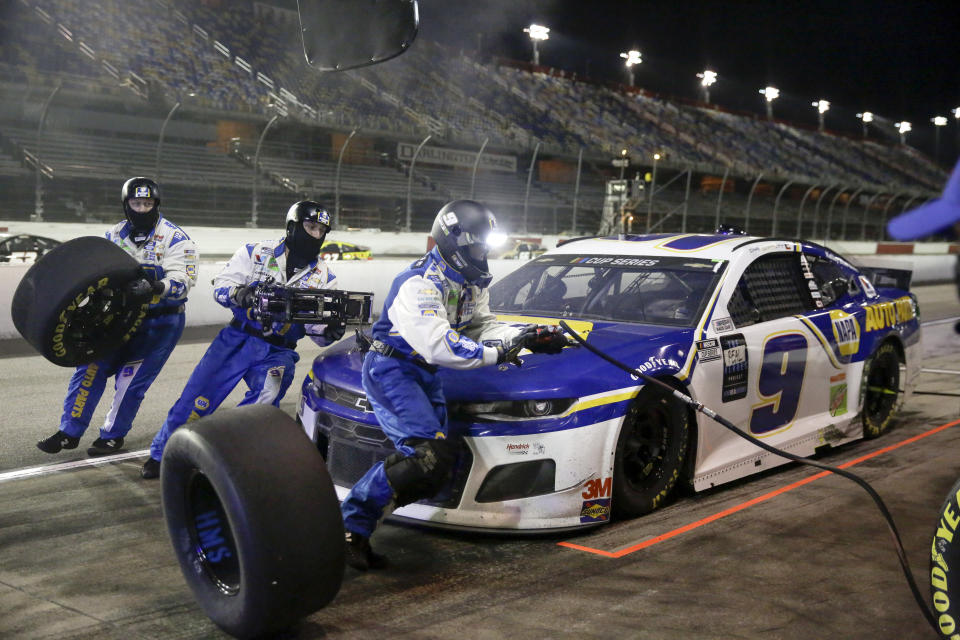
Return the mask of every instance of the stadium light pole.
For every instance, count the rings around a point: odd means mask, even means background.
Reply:
[[[416,160],[419,154],[428,141],[432,138],[432,134],[429,134],[420,142],[411,160],[409,168],[407,198],[406,218],[404,231],[411,232],[412,214],[412,184]]]
[[[779,91],[776,87],[768,86],[763,89],[759,89],[759,93],[764,96],[766,103],[766,108],[767,118],[772,121],[773,115],[772,105],[773,101],[779,98]]]
[[[538,43],[549,39],[550,28],[533,23],[523,29],[528,35],[531,40],[533,49],[533,55],[532,62],[534,66],[539,66],[539,50]]]
[[[38,122],[36,141],[35,161],[36,169],[35,204],[35,212],[31,217],[31,221],[43,222],[43,193],[42,180],[43,168],[41,156],[41,139],[43,127],[46,119],[49,107],[55,96],[62,87],[62,80],[58,80],[57,84],[42,105]]]
[[[345,140],[339,151],[335,179],[335,194],[334,217],[334,229],[339,228],[340,218],[340,198],[341,170],[343,157],[346,149],[352,139],[356,133],[358,129],[353,129]]]
[[[935,161],[939,166],[940,162],[939,154],[940,136],[940,128],[946,125],[948,121],[946,117],[942,116],[936,116],[930,119],[934,126],[935,140],[934,157]]]
[[[174,114],[181,106],[181,102],[177,101],[170,110],[162,124],[159,135],[156,153],[155,164],[154,178],[158,184],[161,182],[160,178],[161,176],[160,163],[166,127]]]
[[[631,87],[635,85],[635,79],[633,67],[638,64],[642,64],[642,56],[640,52],[636,50],[631,50],[626,52],[622,52],[618,55],[625,60],[625,66],[627,70],[629,79],[629,83]]]
[[[874,113],[867,111],[860,113],[856,114],[857,118],[861,119],[862,123],[863,138],[866,139],[868,135],[868,124],[874,120]]]
[[[896,122],[895,125],[897,128],[900,138],[900,143],[906,145],[906,134],[912,130],[912,124],[907,121]]]
[[[825,114],[830,108],[830,102],[824,99],[819,100],[811,103],[811,105],[817,108],[818,112],[818,131],[823,132],[825,128]]]
[[[259,168],[259,157],[262,144],[267,133],[274,123],[282,116],[278,113],[270,119],[259,137],[255,152],[253,167],[252,206],[251,220],[248,222],[247,227],[252,228],[257,228],[258,208],[258,190]]]
[[[710,103],[710,87],[717,82],[717,73],[711,70],[704,70],[704,71],[696,74],[696,77],[700,78],[700,85],[704,95],[704,102],[708,104]]]

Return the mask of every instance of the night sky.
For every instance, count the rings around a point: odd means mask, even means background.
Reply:
[[[819,0],[795,1],[753,0],[718,2],[693,1],[501,0],[420,0],[421,35],[466,50],[530,61],[531,43],[521,29],[532,21],[551,28],[550,40],[540,45],[540,65],[563,68],[601,80],[627,82],[628,77],[618,53],[634,48],[642,52],[643,64],[634,68],[636,85],[655,92],[690,98],[698,98],[697,72],[709,67],[720,75],[711,92],[711,102],[733,109],[764,114],[764,102],[757,90],[771,83],[782,91],[774,105],[775,116],[816,126],[818,113],[809,103],[822,97],[833,103],[826,117],[826,127],[850,133],[861,131],[855,113],[866,110],[881,116],[891,131],[893,122],[904,119],[914,123],[908,142],[932,155],[934,146],[933,115],[947,116],[950,122],[940,133],[940,159],[949,166],[957,154],[960,127],[950,110],[960,106],[960,2],[867,2],[863,0]]]

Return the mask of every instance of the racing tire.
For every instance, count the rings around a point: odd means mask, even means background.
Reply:
[[[687,454],[690,435],[690,416],[685,407],[661,388],[647,385],[631,405],[624,419],[615,450],[612,497],[612,513],[615,519],[627,519],[646,514],[663,505],[678,485]]]
[[[114,351],[136,333],[145,316],[147,306],[121,293],[126,285],[141,276],[140,266],[136,260],[119,247],[103,237],[83,236],[69,241],[54,248],[31,266],[21,280],[12,298],[11,313],[14,325],[23,338],[49,361],[57,365],[71,367],[92,362]]]
[[[901,375],[901,364],[899,354],[893,342],[887,340],[878,348],[865,363],[861,388],[861,409],[864,439],[871,439],[880,436],[889,426],[899,406]]]
[[[942,638],[955,638],[960,624],[960,577],[954,569],[960,566],[960,542],[956,541],[957,536],[956,517],[960,510],[958,495],[960,491],[960,479],[951,489],[946,499],[940,509],[931,547],[930,573],[931,591],[931,602]]]
[[[341,587],[345,564],[345,538],[337,496],[321,455],[291,417],[271,405],[255,405],[219,411],[176,429],[166,446],[161,465],[162,504],[169,534],[185,580],[203,611],[219,628],[240,639],[282,632],[331,602]]]

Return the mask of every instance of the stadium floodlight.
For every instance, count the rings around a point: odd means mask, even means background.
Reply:
[[[901,144],[905,144],[905,134],[912,130],[912,124],[907,121],[902,121],[894,124],[897,129],[900,137]]]
[[[934,152],[934,160],[939,164],[940,159],[939,156],[940,130],[941,127],[946,126],[948,121],[946,117],[942,116],[935,116],[929,120],[934,124],[935,141]]]
[[[861,113],[857,113],[856,117],[862,120],[862,125],[863,137],[866,138],[867,137],[868,127],[867,125],[874,120],[874,113],[867,111]]]
[[[824,130],[824,115],[830,108],[830,102],[821,98],[820,100],[812,102],[811,105],[817,108],[818,112],[819,124],[819,130],[822,131]]]
[[[700,85],[704,93],[704,103],[710,103],[710,91],[709,87],[716,83],[717,79],[717,73],[711,70],[705,70],[695,75],[701,79]]]
[[[954,115],[955,119],[960,120],[960,107],[958,107],[951,110],[951,111]]]
[[[779,98],[780,90],[772,86],[768,86],[763,89],[759,89],[759,93],[764,96],[766,103],[767,118],[773,120],[772,103],[773,101]]]
[[[630,86],[634,86],[634,75],[633,66],[635,65],[642,64],[642,54],[636,50],[631,50],[627,52],[622,52],[618,55],[625,60],[625,65],[629,74]]]
[[[528,35],[531,40],[533,48],[533,64],[539,66],[539,54],[538,43],[549,39],[550,28],[532,23],[527,27],[522,30]]]

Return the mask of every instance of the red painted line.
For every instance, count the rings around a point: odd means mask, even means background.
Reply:
[[[771,499],[824,477],[834,473],[828,471],[822,471],[815,474],[696,521],[662,534],[616,551],[608,551],[568,542],[556,543],[560,546],[610,558],[619,558],[652,546],[720,519]],[[940,432],[946,429],[960,424],[960,419],[939,426],[895,444],[880,449],[850,461],[835,466],[842,469],[848,468]]]

